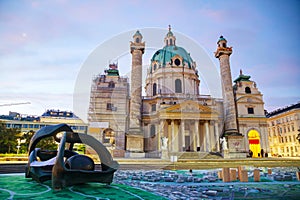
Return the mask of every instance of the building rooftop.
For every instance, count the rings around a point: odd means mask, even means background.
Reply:
[[[69,111],[63,111],[51,109],[52,110],[48,110],[41,115],[41,117],[54,117],[67,118],[71,118],[78,119],[78,118],[73,112]]]
[[[293,110],[294,109],[299,109],[300,107],[300,102],[296,103],[298,104],[294,104],[283,108],[280,108],[271,112],[267,113],[266,117],[269,118],[282,113]]]

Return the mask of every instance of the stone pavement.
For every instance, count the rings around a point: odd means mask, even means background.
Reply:
[[[245,198],[250,197],[255,194],[258,197],[274,197],[282,195],[276,191],[283,187],[287,192],[283,195],[286,197],[292,198],[300,196],[300,183],[297,179],[296,174],[296,168],[274,168],[273,173],[269,174],[267,169],[260,169],[259,171],[262,182],[254,182],[254,176],[253,169],[249,169],[248,173],[249,181],[248,183],[243,183],[236,181],[225,183],[220,179],[218,177],[218,172],[222,169],[212,170],[194,170],[192,173],[187,170],[181,171],[155,170],[150,171],[140,170],[120,170],[115,175],[114,182],[142,189],[170,199],[186,199],[195,200],[200,198],[209,199],[232,199],[238,195]],[[288,189],[290,189],[291,193],[287,193]],[[277,187],[279,189],[273,189]]]

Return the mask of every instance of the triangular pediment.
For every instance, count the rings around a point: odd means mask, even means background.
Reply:
[[[257,96],[259,97],[252,95],[244,95],[246,96],[242,96],[237,99],[236,98],[237,103],[263,103],[263,101],[261,97],[262,96]]]

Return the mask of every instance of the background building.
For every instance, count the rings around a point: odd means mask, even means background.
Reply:
[[[299,103],[283,108],[274,111],[267,114],[268,119],[267,120],[268,125],[269,141],[271,154],[275,156],[294,157],[299,157],[300,153],[300,146],[299,142],[296,138],[299,133],[297,129],[300,129],[300,103]]]
[[[34,131],[35,132],[41,128],[50,125],[54,125],[62,123],[66,123],[67,124],[71,127],[74,132],[85,133],[86,135],[88,125],[85,123],[72,112],[68,111],[63,111],[57,110],[51,109],[53,110],[48,110],[40,116],[27,116],[29,115],[24,116],[18,113],[14,112],[10,112],[9,115],[2,115],[0,116],[0,120],[6,123],[6,127],[9,128],[18,128],[22,132]]]

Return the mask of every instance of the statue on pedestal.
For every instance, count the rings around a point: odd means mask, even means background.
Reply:
[[[224,150],[228,150],[227,146],[227,142],[225,137],[221,138],[220,137],[220,142],[222,145],[222,149]]]
[[[168,148],[168,138],[166,137],[161,137],[162,144],[161,149],[163,150],[167,150]]]

